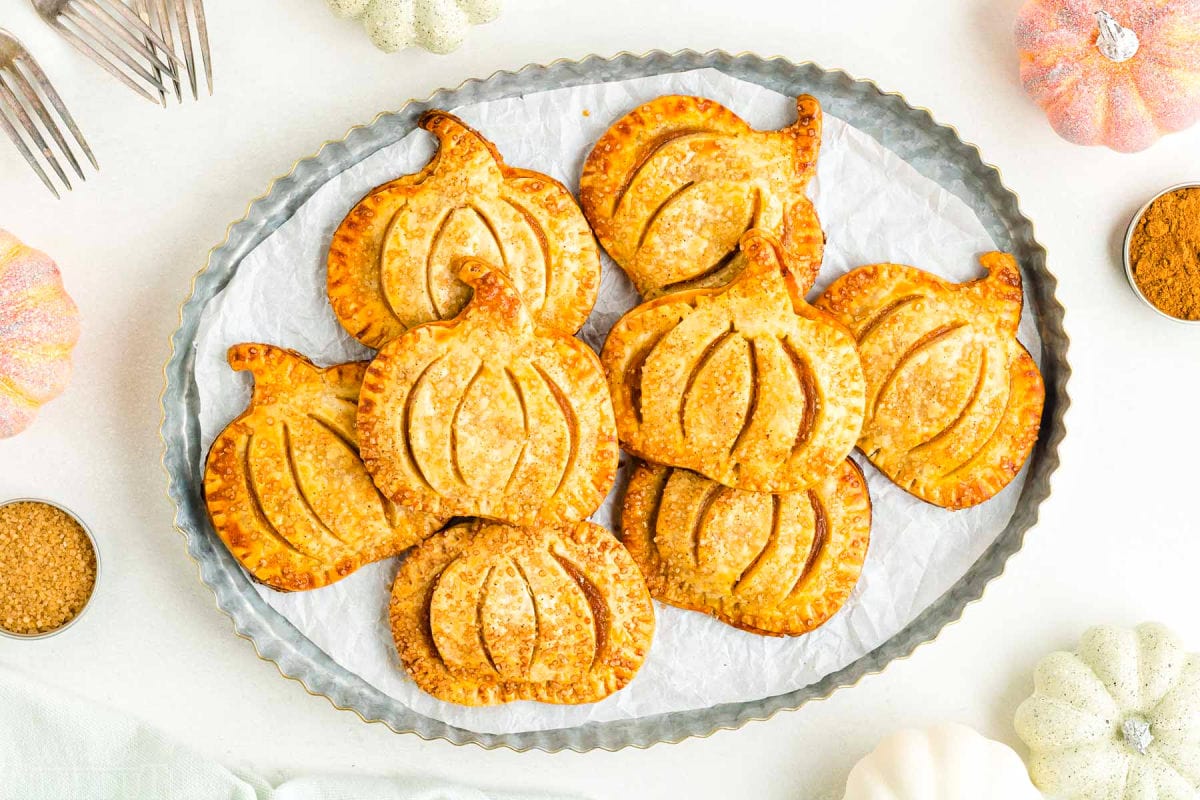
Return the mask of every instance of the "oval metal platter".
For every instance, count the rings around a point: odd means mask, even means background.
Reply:
[[[1065,432],[1068,339],[1063,328],[1063,308],[1055,297],[1056,280],[1046,269],[1046,256],[1013,192],[1005,187],[997,170],[983,161],[977,148],[962,141],[953,128],[935,122],[929,111],[912,107],[898,94],[883,92],[874,83],[811,64],[744,54],[657,51],[533,65],[462,84],[378,117],[301,161],[250,206],[244,218],[230,225],[226,241],[213,249],[181,311],[181,325],[172,338],[172,354],[166,366],[162,429],[169,494],[177,509],[175,523],[220,609],[231,617],[237,634],[252,641],[260,657],[274,662],[284,676],[297,680],[312,694],[325,696],[336,706],[401,732],[494,748],[586,751],[638,747],[707,735],[790,710],[854,684],[933,639],[996,579],[1037,518],[1039,504],[1050,494],[1050,477],[1058,465],[1057,448]],[[248,577],[212,531],[203,501],[197,388],[194,379],[194,343],[203,308],[232,278],[243,258],[290,217],[326,180],[410,133],[426,108],[446,108],[555,88],[647,76],[709,67],[787,95],[814,94],[828,112],[863,130],[969,205],[998,246],[1018,258],[1042,338],[1041,362],[1047,392],[1041,432],[1018,505],[1005,530],[951,589],[880,647],[819,682],[785,694],[704,709],[564,729],[497,735],[457,728],[415,712],[339,665],[262,600]]]

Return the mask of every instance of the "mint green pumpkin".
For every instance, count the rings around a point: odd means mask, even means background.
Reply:
[[[460,46],[470,26],[491,21],[500,13],[500,0],[328,0],[330,7],[339,15],[361,19],[373,43],[384,52],[392,52],[415,45],[435,53],[449,53]]]
[[[1098,627],[1086,632],[1074,653],[1056,652],[1043,659],[1035,670],[1035,693],[1019,707],[1015,722],[1018,734],[1030,749],[1029,769],[1037,787],[1059,800],[1196,800],[1200,786],[1200,656],[1185,652],[1179,639],[1162,624],[1143,624],[1136,628]]]

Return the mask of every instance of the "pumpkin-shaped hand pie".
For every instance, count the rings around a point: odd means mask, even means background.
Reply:
[[[596,702],[625,686],[640,668],[650,647],[654,625],[653,607],[641,576],[622,545],[606,530],[587,521],[563,528],[545,526],[523,529],[497,523],[477,521],[453,526],[422,543],[403,563],[395,580],[390,609],[391,626],[401,661],[418,686],[439,699],[465,705],[488,705],[523,700],[568,704]]]
[[[581,327],[596,300],[600,277],[599,250],[583,215],[567,188],[547,175],[506,165],[492,144],[449,113],[431,110],[420,118],[420,126],[438,137],[440,150],[421,172],[401,177],[370,192],[349,213],[334,234],[328,257],[327,288],[333,310],[346,330],[364,344],[375,349],[418,324],[456,316],[470,296],[470,289],[454,274],[458,258],[475,256],[503,268],[537,322],[570,333]]]
[[[483,262],[471,259],[463,263],[460,275],[476,292],[464,310],[453,320],[418,326],[383,347],[367,371],[360,399],[358,427],[364,461],[381,490],[399,503],[444,516],[480,516],[523,525],[538,523],[562,524],[585,518],[597,508],[614,482],[618,453],[611,403],[598,358],[584,343],[563,332],[536,325],[509,279]]]
[[[866,414],[859,446],[870,461],[899,486],[929,503],[956,510],[989,500],[1017,475],[1037,439],[1045,389],[1035,362],[1016,337],[1022,304],[1021,277],[1014,257],[997,251],[980,257],[988,276],[967,284],[954,284],[915,268],[890,263],[859,268],[838,279],[817,302],[817,306],[838,317],[856,336],[867,380]]]
[[[651,595],[662,602],[710,614],[731,625],[759,634],[801,635],[823,624],[843,606],[858,580],[867,551],[872,508],[862,472],[852,460],[846,459],[833,474],[806,491],[770,494],[730,489],[690,471],[642,463],[634,470],[624,502],[622,540],[645,576]]]
[[[700,97],[664,96],[641,106],[616,122],[597,143],[585,163],[581,179],[581,204],[602,245],[646,298],[670,291],[724,285],[745,266],[738,247],[741,236],[752,227],[772,233],[782,244],[781,257],[803,291],[810,287],[821,264],[824,236],[805,188],[815,172],[821,133],[821,110],[817,99],[806,95],[797,98],[798,118],[795,124],[778,131],[756,131],[722,105]]]
[[[728,486],[753,491],[780,492],[804,490],[833,472],[852,450],[861,426],[865,389],[862,370],[852,337],[835,321],[805,303],[785,274],[777,243],[755,230],[742,237],[748,267],[727,287],[673,293],[634,308],[615,324],[601,354],[611,387],[620,440],[629,451],[651,462],[690,469]]]
[[[229,362],[235,370],[249,370],[256,380],[249,408],[220,433],[209,453],[204,483],[207,506],[217,534],[255,579],[274,588],[287,591],[314,589],[339,580],[365,564],[401,553],[439,528],[443,521],[393,504],[379,494],[358,455],[355,427],[357,397],[366,363],[349,363],[322,370],[294,351],[261,344],[239,344],[229,349]]]

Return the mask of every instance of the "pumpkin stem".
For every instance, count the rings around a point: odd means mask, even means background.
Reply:
[[[425,170],[433,169],[446,150],[458,150],[456,157],[465,162],[484,152],[488,153],[492,160],[498,163],[503,160],[494,145],[461,120],[453,115],[441,110],[430,110],[423,113],[418,121],[418,126],[436,136],[439,141],[439,149]]]
[[[1142,755],[1146,754],[1154,738],[1150,724],[1145,720],[1138,717],[1129,717],[1122,722],[1121,732],[1123,739],[1127,745]]]
[[[306,370],[310,373],[317,370],[316,366],[303,355],[294,350],[261,343],[240,343],[231,346],[227,352],[227,360],[234,371],[249,371],[254,376],[254,391],[259,392],[268,386],[293,385],[299,382],[298,371]]]
[[[797,121],[790,128],[794,137],[794,156],[798,179],[806,181],[811,180],[816,171],[816,162],[821,140],[823,121],[822,111],[818,100],[810,95],[800,95],[797,99]]]
[[[288,354],[286,350],[270,345],[259,343],[239,343],[230,347],[227,352],[227,359],[231,367],[236,371],[249,371],[257,376],[264,371],[269,362],[284,360]]]
[[[987,252],[979,255],[979,261],[987,273],[984,277],[965,284],[964,288],[994,311],[1003,321],[1004,328],[1015,333],[1018,329],[1023,302],[1022,281],[1018,263],[1011,254],[1000,252]]]
[[[1134,31],[1121,25],[1110,15],[1102,10],[1094,13],[1099,29],[1099,35],[1096,42],[1097,47],[1105,57],[1116,63],[1127,61],[1137,53],[1139,46],[1138,37]]]
[[[743,270],[734,280],[731,285],[740,283],[744,280],[750,281],[762,276],[782,273],[785,269],[780,255],[781,245],[772,235],[761,229],[752,228],[743,234],[739,242],[739,247],[746,261],[746,265]]]
[[[752,298],[756,304],[769,308],[785,307],[790,303],[794,308],[797,298],[791,290],[793,281],[780,256],[781,245],[776,238],[764,230],[752,228],[743,234],[739,242],[739,246],[746,263],[743,269],[730,284],[714,293],[735,295]],[[798,299],[803,302],[802,293]]]
[[[474,289],[472,298],[460,314],[462,319],[475,319],[483,317],[521,328],[529,326],[531,319],[519,293],[507,276],[487,262],[473,257],[465,257],[458,263],[457,272],[460,279]]]

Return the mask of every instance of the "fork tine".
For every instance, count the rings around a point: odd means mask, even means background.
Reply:
[[[101,28],[115,34],[131,48],[150,62],[151,67],[168,73],[174,68],[157,56],[151,48],[129,31],[112,12],[107,11],[92,0],[72,0],[71,5],[63,12],[71,16],[70,8],[74,10],[73,16],[76,20],[90,18],[98,34]],[[112,35],[106,38],[112,39]]]
[[[44,127],[55,141],[77,175],[81,180],[85,180],[84,174],[74,154],[62,132],[51,116],[48,110],[24,74],[14,65],[11,71],[13,81],[25,99],[27,106],[31,107],[41,120]]]
[[[147,23],[151,18],[147,0],[130,0],[133,4],[133,10],[137,12]],[[158,92],[161,105],[165,108],[167,107],[167,93],[164,88]],[[156,66],[154,69],[155,77],[161,82],[163,78],[163,74]],[[145,42],[148,46],[152,46],[151,41],[145,37]]]
[[[192,40],[185,0],[174,0],[176,19],[183,48],[190,86],[194,100],[198,100],[197,80],[195,66]]]
[[[3,111],[3,103],[0,103],[0,125],[15,145],[19,151],[47,188],[53,193],[56,198],[61,198],[58,190],[54,185],[38,161],[33,155],[26,143]]]
[[[213,94],[212,62],[211,58],[205,12],[202,0],[192,0],[192,4],[194,13],[202,58],[204,62],[206,80],[209,96]]]
[[[115,40],[98,27],[84,14],[76,6],[68,6],[63,12],[62,18],[69,20],[78,28],[80,33],[90,37],[93,43],[98,45],[107,50],[109,54],[122,63],[134,74],[138,76],[156,88],[165,88],[160,82],[156,82],[155,78],[144,65],[122,47],[120,42]]]
[[[56,19],[52,24],[69,42],[108,72],[127,86],[153,103],[157,103],[156,99],[143,87],[138,84],[112,63],[85,40],[61,22]]]
[[[120,0],[73,0],[87,6],[104,10],[117,22],[120,28],[120,18],[124,19],[135,28],[138,34],[150,40],[151,45],[157,48],[173,60],[162,65],[171,71],[178,62],[169,50],[164,39],[126,5]]]
[[[26,52],[18,60],[24,68],[28,70],[33,81],[55,109],[82,149],[94,169],[99,169],[97,160],[63,101],[35,59]]]
[[[170,53],[175,58],[176,64],[179,62],[172,29],[169,23],[169,14],[167,6],[167,0],[144,0],[149,8],[151,17],[153,21],[153,26],[167,45]],[[182,103],[182,98],[179,70],[177,70],[170,76],[177,102]]]
[[[4,72],[0,72],[0,93],[34,145],[40,152],[43,158],[55,172],[68,190],[72,189],[69,179],[40,131],[26,109],[6,81]]]

